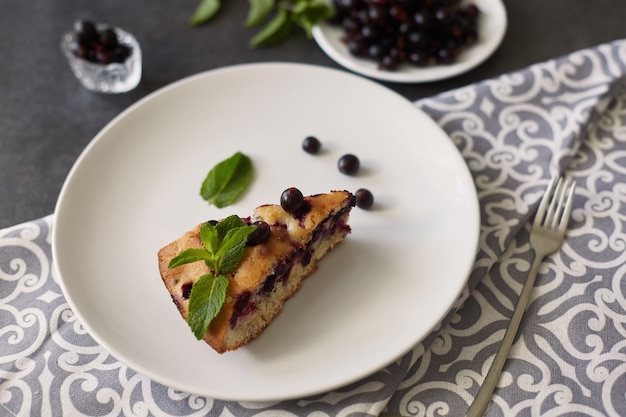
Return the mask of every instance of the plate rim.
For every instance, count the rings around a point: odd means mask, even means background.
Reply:
[[[502,42],[507,29],[508,23],[506,8],[502,0],[476,0],[472,2],[477,3],[486,1],[490,3],[492,8],[489,15],[499,19],[499,23],[495,37],[490,38],[482,50],[482,54],[478,57],[466,62],[424,68],[412,67],[407,71],[385,71],[376,69],[374,62],[351,56],[345,47],[339,51],[330,40],[334,33],[338,33],[339,29],[331,26],[326,21],[313,27],[312,34],[313,38],[326,55],[336,63],[353,72],[367,77],[381,81],[399,83],[424,83],[443,80],[457,76],[476,68],[494,54]],[[475,44],[472,48],[478,48]]]
[[[310,64],[283,62],[263,62],[259,63],[246,63],[212,69],[194,74],[175,81],[158,89],[132,104],[116,116],[99,131],[90,141],[79,155],[69,172],[59,194],[54,212],[55,227],[53,228],[51,242],[53,259],[58,259],[58,241],[60,228],[56,227],[59,213],[63,208],[64,199],[78,170],[86,157],[90,154],[102,138],[107,136],[108,131],[122,119],[139,107],[172,89],[176,89],[180,84],[193,83],[195,79],[214,76],[218,73],[251,69],[255,67],[275,67],[295,69],[307,69],[332,72],[341,76],[354,77],[382,89],[404,100],[413,107],[416,112],[425,115],[445,136],[449,138],[448,134],[414,103],[384,86],[342,70]],[[180,389],[182,385],[173,385],[154,371],[134,362],[107,340],[102,337],[85,318],[69,294],[66,282],[60,269],[59,263],[55,261],[54,266],[60,287],[73,313],[79,320],[92,338],[117,360],[138,372],[165,386]],[[332,390],[360,380],[373,373],[369,371],[354,376],[350,379],[337,382],[333,385],[290,395],[261,396],[256,398],[233,396],[217,396],[193,390],[184,389],[185,392],[203,396],[207,396],[222,400],[239,401],[279,401],[309,396]],[[476,227],[474,232],[473,255],[468,260],[468,264],[463,267],[465,273],[463,283],[453,298],[457,299],[465,287],[475,260],[475,255],[478,249],[480,224],[480,210],[475,185],[472,189],[472,206],[476,216],[474,220]],[[473,184],[471,173],[460,152],[450,140],[448,145],[455,150],[454,154],[463,162],[463,176]],[[433,331],[449,313],[454,304],[453,302],[448,305],[448,309],[432,325],[429,331]],[[389,359],[379,370],[392,363],[415,346],[415,344],[398,356]],[[423,340],[426,334],[420,337],[416,344]]]

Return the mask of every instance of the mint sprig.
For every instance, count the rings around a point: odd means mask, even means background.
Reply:
[[[336,13],[326,0],[248,0],[249,8],[245,23],[246,28],[262,27],[258,33],[249,41],[252,48],[274,45],[282,41],[291,33],[294,26],[300,26],[310,39],[312,35],[312,30],[315,25],[332,17]],[[210,21],[217,13],[221,5],[219,0],[202,0],[196,11],[190,20],[192,25],[199,25]]]
[[[221,0],[202,0],[198,6],[196,10],[190,19],[190,25],[199,25],[208,21],[212,19],[216,14],[219,10],[221,6]]]
[[[250,41],[250,46],[253,47],[269,46],[278,43],[289,35],[293,26],[293,21],[290,16],[290,12],[282,7],[278,9],[275,16],[262,28]]]
[[[247,18],[245,24],[248,28],[257,26],[262,24],[268,14],[271,13],[275,6],[276,0],[249,0],[249,8]]]
[[[246,190],[253,176],[253,166],[250,158],[240,152],[237,152],[229,158],[220,162],[211,169],[201,185],[200,194],[205,200],[219,208],[222,208],[231,204]]]
[[[202,224],[200,231],[200,238],[204,247],[186,249],[173,258],[168,265],[170,269],[185,264],[200,261],[204,261],[210,270],[209,274],[203,275],[194,283],[190,295],[187,321],[198,341],[204,337],[211,322],[218,314],[224,303],[229,282],[229,278],[225,275],[235,270],[241,261],[245,247],[248,235],[255,230],[257,226],[248,226],[237,215],[232,215],[217,223],[215,226],[208,222]]]

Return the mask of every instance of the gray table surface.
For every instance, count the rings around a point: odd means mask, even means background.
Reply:
[[[137,100],[159,88],[184,77],[207,70],[240,63],[269,61],[300,62],[339,68],[313,41],[298,33],[279,46],[262,49],[249,49],[247,43],[254,31],[242,28],[248,6],[246,1],[226,1],[218,17],[209,26],[189,27],[188,20],[198,1],[112,0],[102,1],[56,0],[4,1],[0,5],[0,229],[52,213],[65,177],[78,156],[91,139],[115,116]],[[495,76],[597,44],[626,37],[626,0],[575,1],[571,0],[505,0],[509,24],[503,43],[492,57],[472,71],[448,80],[424,84],[384,84],[409,99],[414,100]],[[89,18],[122,27],[134,33],[142,45],[144,69],[142,83],[131,93],[113,96],[93,94],[82,88],[74,78],[59,50],[60,35],[70,28],[77,18]]]

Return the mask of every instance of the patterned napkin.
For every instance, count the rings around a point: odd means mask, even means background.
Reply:
[[[183,393],[161,385],[121,364],[93,341],[68,306],[52,272],[50,233],[54,220],[51,216],[0,231],[0,415],[19,416],[119,416],[372,416],[385,409],[398,414],[463,416],[485,375],[504,332],[533,257],[528,244],[528,222],[551,176],[566,170],[577,182],[576,202],[564,248],[544,262],[518,339],[505,368],[488,415],[626,415],[626,140],[626,93],[623,87],[626,70],[626,41],[616,41],[417,102],[451,137],[466,160],[474,178],[480,202],[482,218],[479,253],[465,291],[439,329],[391,366],[345,388],[308,398],[272,403],[227,402]]]
[[[467,289],[474,290],[440,331],[414,350],[409,371],[386,407],[397,414],[464,416],[487,372],[507,326],[533,258],[528,236],[530,221],[551,176],[564,172],[577,182],[575,205],[563,248],[543,263],[518,339],[510,355],[487,416],[546,415],[626,415],[626,215],[626,41],[622,40],[579,52],[417,103],[449,133],[467,162],[476,185],[482,213],[480,249]]]

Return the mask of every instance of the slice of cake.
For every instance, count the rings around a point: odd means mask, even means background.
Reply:
[[[304,278],[316,270],[318,262],[329,250],[342,241],[351,230],[347,222],[352,208],[355,204],[355,197],[347,191],[337,191],[305,197],[283,199],[285,195],[290,189],[285,191],[280,205],[266,205],[256,208],[252,216],[243,220],[247,223],[269,225],[269,237],[260,243],[252,242],[246,246],[240,263],[232,273],[227,274],[229,279],[225,301],[216,317],[211,321],[204,340],[219,353],[236,349],[246,344],[261,334],[282,309],[284,302],[300,288]],[[187,320],[189,309],[189,299],[193,285],[201,276],[210,272],[205,262],[200,261],[169,268],[170,260],[188,248],[203,248],[200,236],[200,224],[160,250],[158,256],[160,273],[163,281],[182,317]]]

